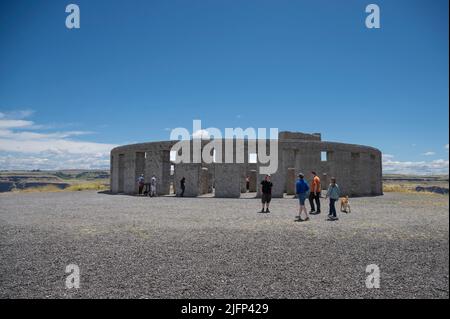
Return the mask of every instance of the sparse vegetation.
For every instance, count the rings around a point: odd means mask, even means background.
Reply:
[[[14,192],[23,192],[27,193],[42,192],[60,192],[65,190],[54,185],[46,185],[44,186],[37,186],[24,189],[15,189]]]
[[[27,193],[42,192],[51,192],[74,191],[80,191],[95,190],[100,191],[109,189],[109,186],[107,184],[96,182],[86,182],[84,183],[79,183],[71,185],[65,188],[62,188],[55,185],[46,185],[31,187],[24,189],[15,189],[14,192],[23,192]]]
[[[72,177],[72,175],[63,173],[64,172],[57,171],[59,172],[55,172],[54,175],[64,180],[71,179]]]
[[[101,191],[103,190],[107,190],[109,189],[109,185],[103,183],[95,182],[88,182],[84,183],[74,184],[65,189],[65,190],[70,191],[76,191],[95,190]]]
[[[383,192],[389,192],[408,193],[416,193],[416,192],[413,187],[413,185],[401,184],[396,184],[386,183],[384,184],[383,185]]]
[[[448,176],[419,176],[397,175],[384,175],[383,178],[383,192],[387,193],[390,192],[404,193],[425,194],[436,194],[431,191],[427,191],[434,188],[438,188],[443,191],[448,191],[449,185],[449,180]],[[418,191],[419,186],[423,191]]]

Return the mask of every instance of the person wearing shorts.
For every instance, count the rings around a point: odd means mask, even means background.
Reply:
[[[309,216],[305,205],[305,202],[308,196],[309,189],[309,185],[307,183],[304,179],[304,176],[301,172],[298,176],[298,179],[296,185],[296,193],[299,200],[299,213],[297,221],[307,221],[309,220]],[[306,218],[303,220],[301,217],[302,211],[304,211]]]
[[[261,196],[262,204],[262,208],[261,213],[270,213],[269,206],[272,196],[272,189],[273,185],[271,181],[270,180],[270,175],[266,175],[264,180],[261,183],[261,190],[262,198]]]

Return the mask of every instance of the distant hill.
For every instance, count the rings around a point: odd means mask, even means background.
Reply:
[[[441,194],[449,194],[449,176],[447,175],[430,176],[412,175],[391,174],[383,176],[383,192],[427,192]]]
[[[65,189],[74,185],[78,185],[84,183],[96,182],[106,186],[109,185],[109,179],[110,175],[108,170],[69,170],[47,171],[34,170],[32,171],[0,171],[0,192],[18,191],[46,187],[52,187],[58,189]]]
[[[414,181],[445,182],[449,182],[449,175],[437,175],[433,176],[433,175],[428,176],[418,175],[413,175],[391,174],[386,174],[384,175],[383,176],[383,180],[386,181]]]

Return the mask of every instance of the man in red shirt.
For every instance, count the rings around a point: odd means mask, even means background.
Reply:
[[[312,172],[313,179],[311,183],[310,193],[309,197],[309,201],[311,208],[311,209],[310,213],[315,214],[320,214],[321,212],[320,202],[321,190],[321,182],[315,171]],[[316,211],[314,203],[315,200],[315,202],[317,207],[317,211]]]

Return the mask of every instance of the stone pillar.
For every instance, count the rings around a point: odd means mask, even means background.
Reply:
[[[322,190],[327,190],[330,183],[329,177],[327,173],[323,173],[321,180],[321,186]]]
[[[180,180],[185,176],[185,190],[184,197],[197,197],[200,193],[199,187],[200,183],[200,176],[201,164],[181,163],[175,166],[175,178],[174,183],[176,183],[177,195],[181,192],[180,186]]]
[[[248,147],[248,141],[246,140],[240,140],[236,142],[235,152],[236,150],[236,163],[238,160],[241,162],[236,164],[241,167],[241,174],[240,181],[241,193],[246,193],[247,189],[246,188],[246,179],[248,175],[249,152]]]
[[[370,168],[371,190],[371,195],[380,195],[383,193],[382,184],[382,174],[381,153],[377,152],[370,155]]]
[[[136,172],[136,152],[132,152],[131,151],[124,153],[124,193],[129,194],[136,194],[137,181]]]
[[[295,169],[296,163],[295,158],[296,152],[292,147],[291,145],[284,143],[279,143],[280,147],[280,151],[279,149],[280,154],[282,154],[279,165],[279,170],[285,175],[286,181],[285,188],[285,192],[291,195],[292,191],[288,188],[293,186],[289,184],[289,175],[288,177],[289,172],[288,169],[293,168],[294,170],[294,181],[295,179]]]
[[[296,191],[295,187],[296,179],[296,173],[295,168],[288,168],[287,171],[287,186],[286,184],[287,195],[295,195]]]
[[[136,152],[135,157],[135,179],[137,182],[137,180],[141,174],[144,174],[145,177],[145,152]],[[136,182],[135,184],[135,188],[134,192],[137,193],[138,193],[138,183]]]
[[[209,173],[207,168],[206,167],[202,167],[200,170],[200,174],[199,183],[200,183],[199,188],[199,194],[205,194],[209,193]]]
[[[371,161],[370,154],[366,152],[362,152],[360,156],[359,171],[360,181],[358,191],[358,195],[361,196],[365,196],[372,195],[371,178],[371,174],[373,173],[371,169],[370,163]]]
[[[282,198],[284,194],[285,180],[280,172],[278,172],[274,174],[271,174],[271,182],[273,183],[272,192],[272,197],[275,198]],[[259,174],[259,172],[258,171],[257,186],[256,184],[257,190],[257,197],[261,197],[261,182],[264,180],[265,176],[264,174]]]
[[[124,193],[125,186],[125,154],[119,154],[118,157],[118,193]]]
[[[277,171],[271,175],[271,182],[273,183],[272,192],[272,198],[281,198],[283,197],[286,184],[286,172],[283,172],[282,168],[283,158],[281,150],[278,153],[278,164]],[[266,175],[260,174],[260,167],[262,166],[258,159],[257,168],[257,177],[258,175],[257,184],[257,197],[261,197],[261,187],[260,183],[264,180],[265,176]],[[266,142],[266,154],[270,149],[270,144],[268,139]]]
[[[111,193],[118,193],[119,191],[119,154],[114,154],[112,155],[111,156],[111,161],[110,165],[111,169],[110,176],[110,187]]]
[[[272,197],[277,198],[282,198],[284,193],[285,183],[285,179],[281,171],[279,170],[277,173],[273,174],[271,174],[271,180],[273,184],[272,193]]]
[[[245,164],[234,164],[240,167],[240,189],[241,193],[246,193],[246,179],[248,174],[247,169],[247,165]]]
[[[224,198],[239,198],[241,192],[240,181],[240,177],[241,173],[239,165],[234,164],[230,163],[226,163],[222,164],[216,163],[215,168],[215,197]]]
[[[160,152],[161,156],[162,168],[162,176],[160,181],[159,190],[157,187],[157,191],[159,195],[169,195],[170,193],[170,186],[171,178],[170,173],[171,169],[170,154],[170,150],[164,150]]]
[[[257,190],[257,171],[255,170],[250,170],[249,177],[250,175],[250,192],[256,192]]]
[[[208,193],[212,193],[213,191],[214,172],[210,170],[208,170]]]
[[[157,183],[157,195],[168,195],[170,192],[170,151],[165,151],[153,150],[146,153],[145,166],[145,182],[150,184],[152,176],[155,176]]]
[[[333,150],[330,154],[328,161],[330,166],[330,170],[328,173],[328,181],[330,181],[332,177],[336,178],[341,191],[341,195],[343,196],[347,195],[352,196],[354,191],[352,184],[352,178],[355,173],[353,169],[352,154],[350,151]],[[357,183],[357,179],[355,182]]]

